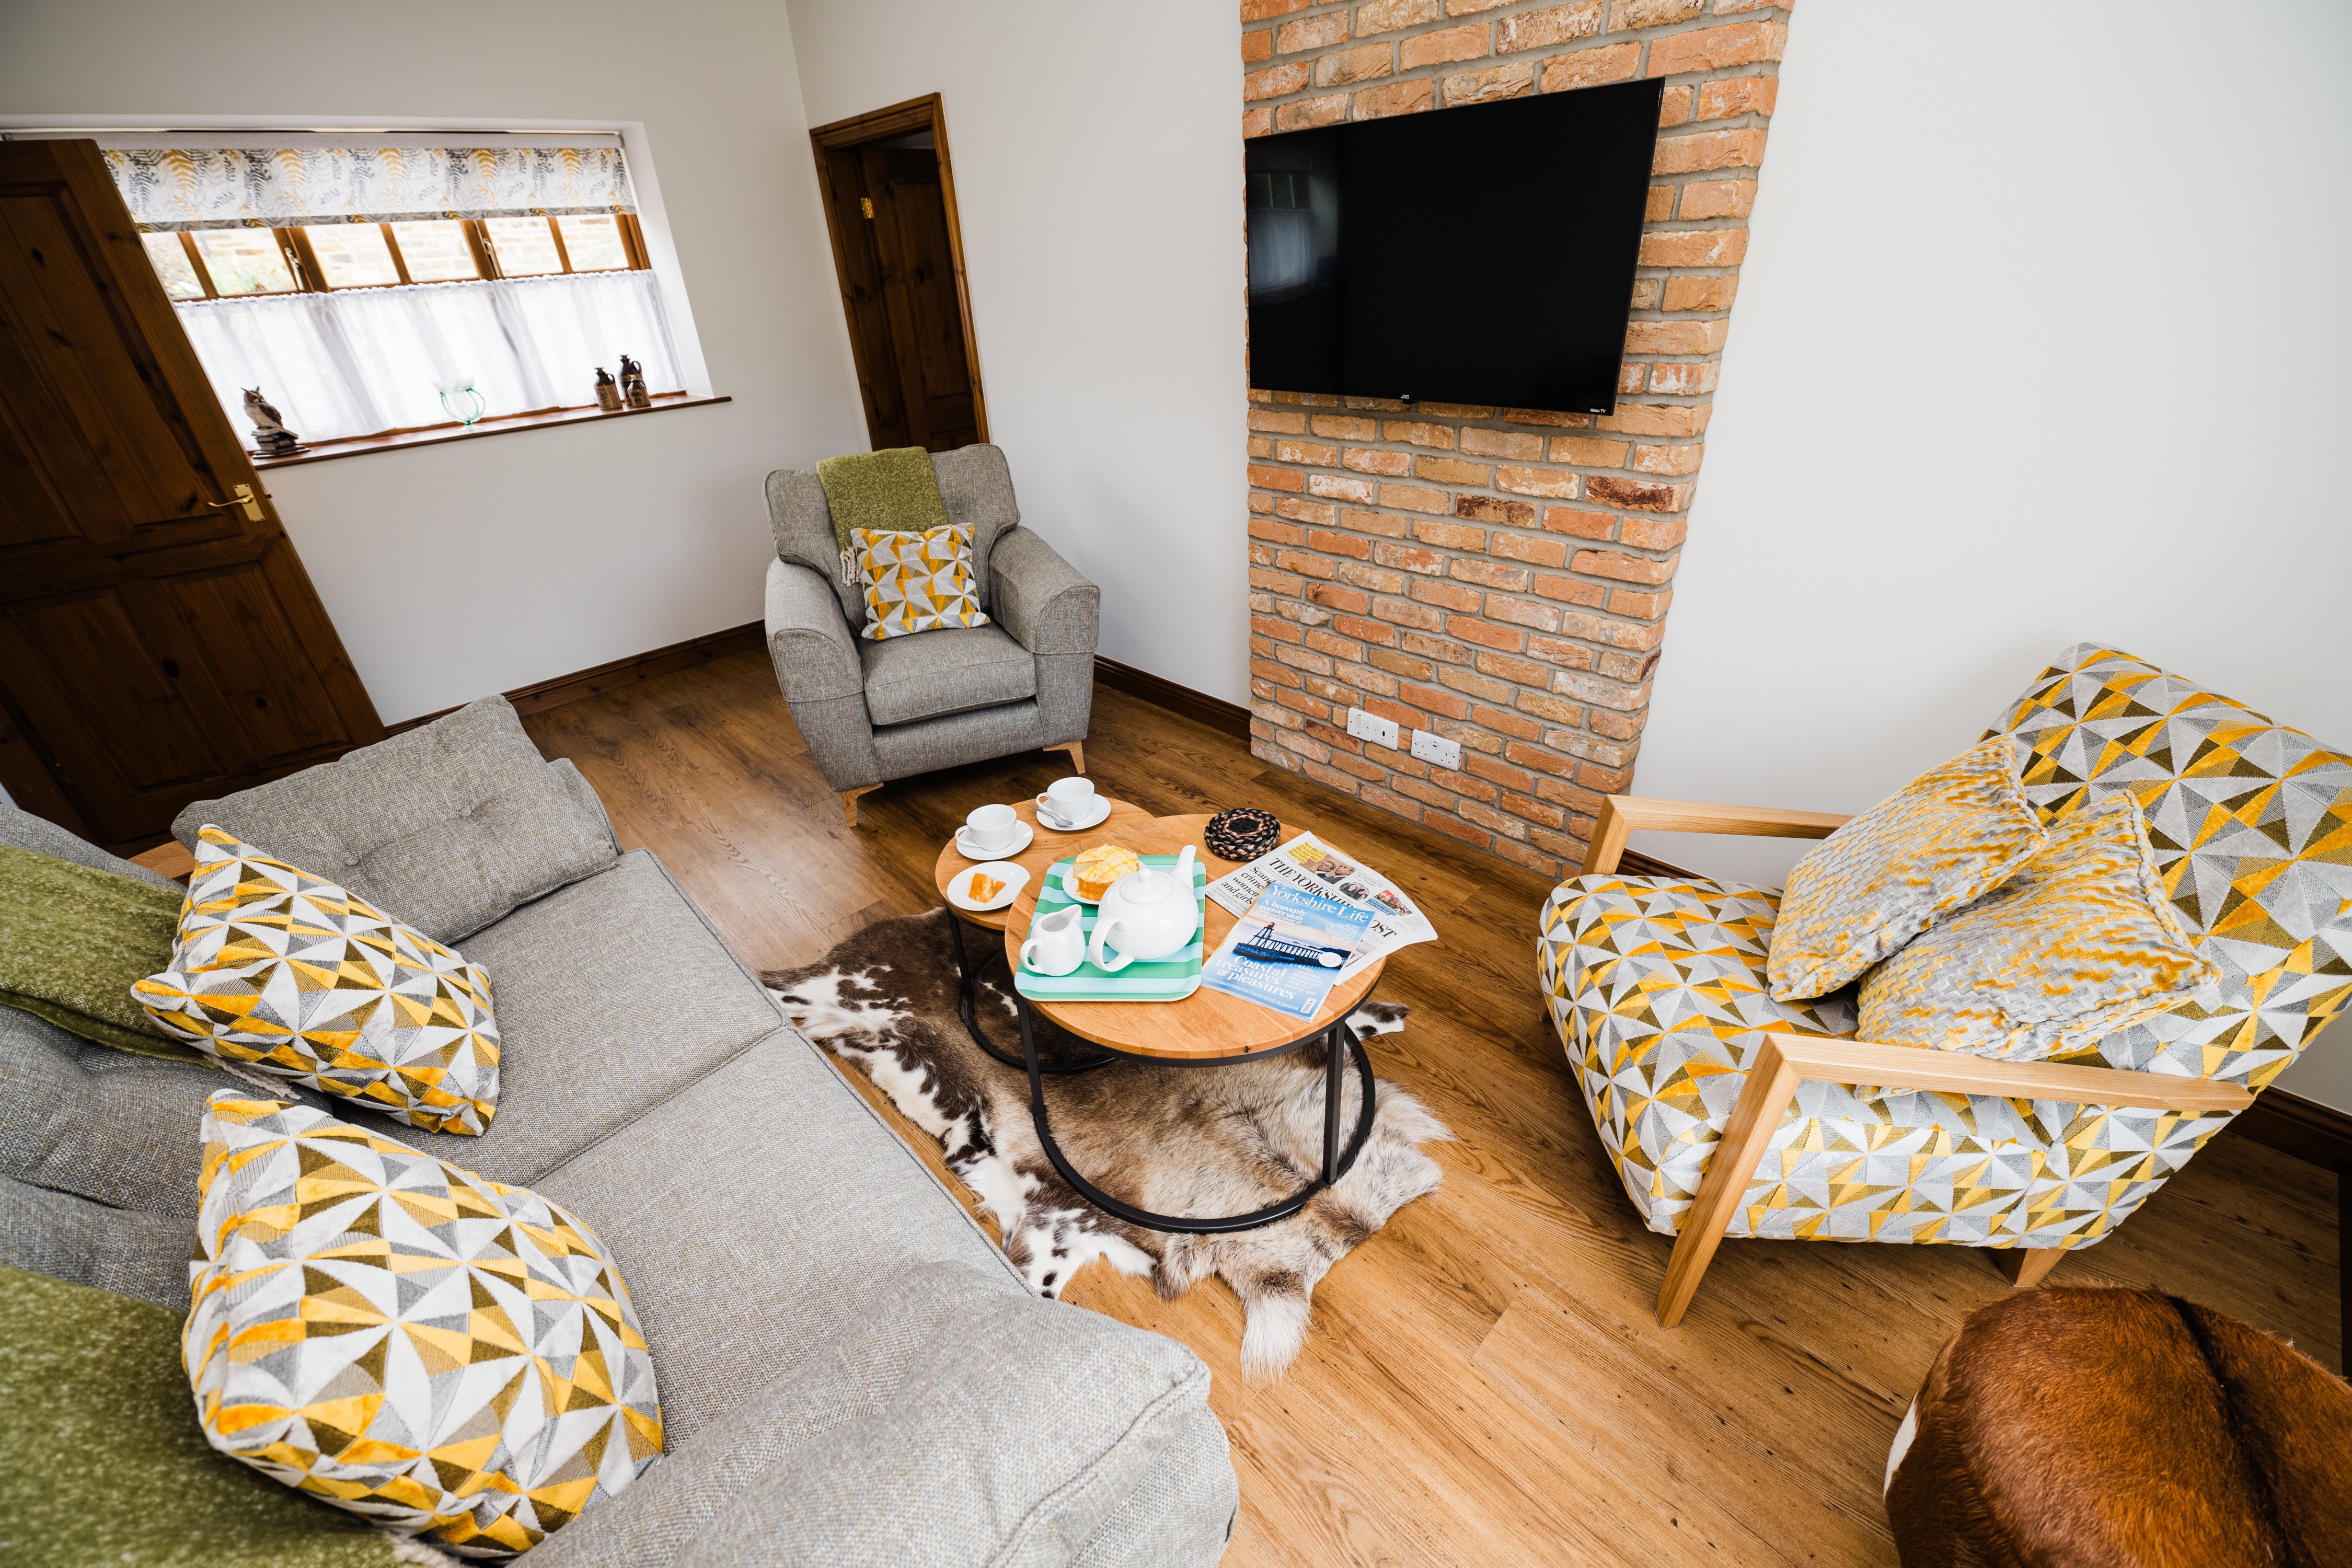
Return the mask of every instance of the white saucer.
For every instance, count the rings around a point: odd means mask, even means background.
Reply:
[[[1057,826],[1033,800],[1033,810],[1036,811],[1039,825],[1051,831],[1066,833],[1075,833],[1087,831],[1104,823],[1110,812],[1110,804],[1108,797],[1097,795],[1092,797],[1097,806],[1092,815],[1066,827]]]
[[[968,858],[979,861],[1003,859],[1018,855],[1027,848],[1034,840],[1034,830],[1025,822],[1016,821],[1016,831],[1009,841],[984,850],[971,847],[965,829],[958,829],[954,841],[957,850]]]
[[[986,912],[1006,908],[1015,900],[1031,877],[1028,869],[1012,862],[998,860],[974,866],[950,879],[947,888],[947,898],[957,908],[974,912]],[[970,896],[971,878],[982,872],[1006,883],[993,899],[984,901],[976,900]]]
[[[1092,907],[1099,907],[1099,900],[1086,898],[1079,890],[1079,885],[1075,876],[1075,865],[1063,870],[1061,880],[1063,891],[1073,900]]]

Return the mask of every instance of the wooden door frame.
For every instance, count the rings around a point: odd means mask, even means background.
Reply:
[[[935,93],[812,129],[809,134],[854,358],[862,382],[871,383],[873,375],[859,342],[840,215],[832,198],[826,155],[927,130],[931,133],[938,169],[977,438],[982,444],[990,440],[981,367],[941,95]]]

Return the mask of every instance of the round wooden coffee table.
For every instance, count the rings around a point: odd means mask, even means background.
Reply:
[[[997,957],[994,943],[982,944],[975,964],[967,954],[963,927],[966,921],[991,933],[1005,932],[1010,920],[1017,914],[1024,933],[1034,893],[1046,869],[1055,862],[1107,840],[1131,844],[1135,837],[1149,831],[1156,820],[1147,812],[1126,802],[1107,798],[1110,812],[1103,821],[1088,828],[1067,833],[1049,828],[1039,823],[1033,800],[1013,803],[1017,816],[1034,831],[1031,844],[1017,855],[990,858],[1022,866],[1031,876],[1021,900],[996,910],[981,911],[960,909],[946,895],[950,880],[981,861],[962,853],[952,837],[941,849],[935,867],[935,885],[948,910],[959,971],[961,1016],[970,1037],[982,1051],[1005,1065],[1021,1068],[1024,1060],[997,1047],[986,1038],[976,1022],[978,982]],[[1109,1065],[1116,1058],[1106,1053],[1065,1059],[1043,1069],[1056,1074],[1081,1072]],[[1017,942],[1008,962],[1017,968]]]
[[[1367,1141],[1374,1121],[1375,1082],[1368,1056],[1347,1018],[1374,987],[1385,965],[1382,959],[1333,988],[1317,1016],[1304,1022],[1205,986],[1176,1003],[1034,1001],[1015,993],[1035,1133],[1059,1174],[1087,1199],[1117,1217],[1145,1227],[1174,1233],[1221,1234],[1257,1228],[1297,1213],[1313,1195],[1346,1175]],[[1132,1057],[1170,1067],[1233,1066],[1286,1053],[1318,1039],[1327,1043],[1323,1161],[1318,1176],[1275,1205],[1245,1215],[1203,1218],[1151,1214],[1108,1195],[1075,1170],[1052,1137],[1034,1026],[1033,1011],[1108,1053],[1101,1060]],[[1064,835],[1045,865],[1110,837],[1141,855],[1173,855],[1191,844],[1212,882],[1240,865],[1212,855],[1202,844],[1207,814],[1120,821],[1115,837],[1108,820],[1094,834]],[[1041,866],[1003,915],[1005,961],[1015,974],[1040,887]],[[1363,1089],[1358,1123],[1347,1148],[1339,1147],[1344,1061],[1353,1052]],[[1213,952],[1236,919],[1213,900],[1204,901],[1203,952]],[[1284,842],[1297,830],[1286,824]]]

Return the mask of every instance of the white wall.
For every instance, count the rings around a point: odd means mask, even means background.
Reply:
[[[1147,5],[1040,0],[1013,7],[957,0],[790,0],[791,28],[811,126],[939,91],[943,99],[992,438],[1007,451],[1024,521],[1103,589],[1102,653],[1235,702],[1247,701],[1244,261],[1234,12],[1230,5]],[[848,341],[836,307],[833,322],[845,360]]]
[[[2352,295],[2341,287],[2352,219],[2339,189],[2352,149],[2352,9],[2334,0],[2269,0],[2221,12],[2179,0],[2037,6],[2008,24],[1880,0],[1806,0],[1793,19],[1758,205],[1636,785],[1642,794],[1858,812],[1972,740],[2059,648],[2085,638],[2129,650],[2340,746],[2352,744],[2352,513],[2344,459],[2352,422]],[[1636,845],[1685,865],[1777,882],[1804,845],[1641,835]],[[2280,1082],[2298,1093],[2352,1110],[2352,1023],[2338,1023]]]
[[[394,721],[759,618],[769,541],[761,490],[764,473],[866,444],[815,188],[791,42],[781,5],[719,0],[665,7],[616,0],[574,0],[560,9],[422,0],[393,9],[331,5],[297,14],[255,0],[215,0],[199,24],[155,0],[13,0],[0,14],[0,112],[35,118],[92,115],[110,125],[189,124],[196,116],[276,126],[414,122],[481,129],[631,125],[652,229],[665,218],[714,389],[732,404],[278,469],[268,485],[383,718]]]

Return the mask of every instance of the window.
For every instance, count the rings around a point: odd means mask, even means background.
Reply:
[[[646,254],[635,215],[592,214],[299,226],[287,228],[235,228],[142,236],[172,299],[211,299],[477,279],[646,268]]]
[[[100,140],[111,170],[142,230],[142,241],[236,428],[247,427],[242,389],[258,386],[304,443],[457,425],[460,410],[443,406],[439,387],[470,379],[492,416],[594,406],[597,369],[618,373],[623,354],[641,362],[652,393],[684,390],[619,145],[441,147],[415,137],[397,146],[325,137],[291,137],[293,147],[249,137],[210,147],[189,136],[165,147],[132,146],[120,135]]]

